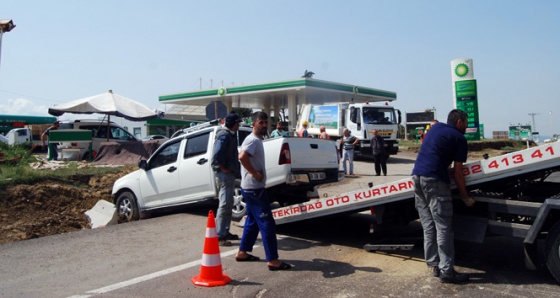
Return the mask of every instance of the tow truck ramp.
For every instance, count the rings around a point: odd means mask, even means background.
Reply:
[[[410,177],[400,180],[374,186],[370,188],[356,190],[333,197],[322,198],[299,204],[284,207],[272,210],[277,225],[335,214],[356,212],[366,210],[370,207],[414,198],[414,183]],[[507,178],[511,178],[521,175],[560,167],[560,142],[555,142],[542,145],[474,162],[464,164],[463,169],[467,186],[471,186]]]

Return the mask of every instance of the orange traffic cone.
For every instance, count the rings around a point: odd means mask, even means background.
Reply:
[[[231,278],[222,272],[221,258],[218,239],[213,211],[209,211],[209,214],[207,224],[205,240],[202,259],[201,263],[200,274],[191,279],[194,285],[210,287],[217,286],[222,286],[230,282]]]

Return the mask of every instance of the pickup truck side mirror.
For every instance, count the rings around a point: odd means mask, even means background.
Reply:
[[[144,170],[147,170],[148,168],[148,164],[146,160],[140,160],[138,164],[138,167]]]

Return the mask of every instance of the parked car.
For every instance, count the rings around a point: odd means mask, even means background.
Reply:
[[[162,144],[168,140],[169,140],[169,138],[165,136],[161,135],[149,135],[142,138],[140,139],[143,141],[157,140],[160,145]]]
[[[149,212],[156,209],[174,207],[204,200],[218,200],[218,188],[215,173],[211,166],[215,137],[222,126],[211,125],[207,126],[195,127],[184,130],[158,148],[150,158],[139,162],[139,169],[117,180],[113,186],[112,193],[119,217],[127,221],[137,220],[148,216]],[[307,193],[314,190],[317,185],[336,182],[342,179],[338,163],[339,159],[335,143],[327,140],[307,138],[291,138],[287,137],[263,140],[266,162],[266,184],[271,202],[275,201],[283,205],[308,201]],[[245,205],[238,183],[235,191],[233,216],[233,220],[239,220],[246,214]],[[239,146],[253,130],[248,127],[241,127],[238,131]]]
[[[139,142],[141,141],[124,128],[113,122],[94,120],[75,120],[68,122],[61,122],[59,128],[60,130],[67,129],[74,129],[91,130],[93,138],[92,141],[92,153],[94,159],[97,154],[102,142],[107,142],[107,140],[111,142]],[[89,159],[89,142],[63,142],[57,147],[60,149],[80,149],[80,157],[83,159]]]

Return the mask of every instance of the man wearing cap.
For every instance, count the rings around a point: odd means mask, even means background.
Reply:
[[[238,131],[241,119],[236,113],[232,112],[226,116],[224,128],[219,130],[217,134],[213,155],[212,166],[216,173],[218,178],[219,188],[219,204],[216,217],[216,229],[218,236],[220,245],[225,246],[231,246],[230,240],[239,240],[238,236],[229,232],[231,222],[234,199],[235,183],[236,177],[240,177],[240,164],[238,158],[238,153],[237,148],[238,144],[236,132]]]
[[[46,129],[41,136],[42,144],[43,149],[45,147],[45,143],[49,141],[48,140],[49,134],[51,130],[55,130],[59,129],[60,121],[55,121],[54,124]],[[57,160],[58,158],[57,143],[49,143],[48,146],[48,151],[47,155],[49,159],[50,160]]]
[[[298,135],[300,137],[309,137],[307,129],[308,127],[308,121],[304,121],[306,120],[302,121],[302,128],[299,130]]]

